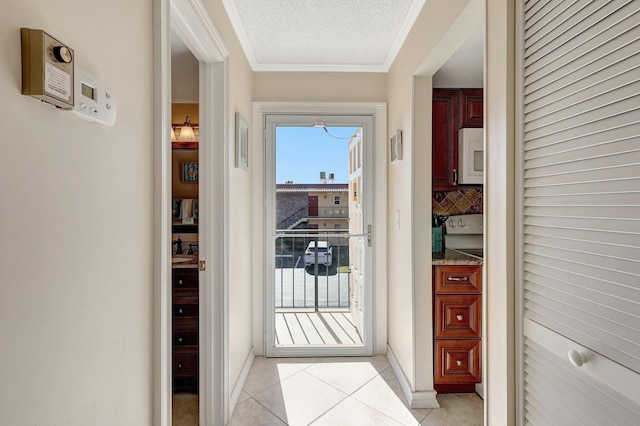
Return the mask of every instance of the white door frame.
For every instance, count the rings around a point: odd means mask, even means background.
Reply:
[[[373,211],[373,159],[374,121],[372,115],[316,114],[298,114],[268,114],[265,129],[265,185],[266,189],[265,228],[265,265],[267,272],[265,280],[265,355],[274,357],[303,356],[365,356],[373,354],[374,334],[373,320],[375,312],[373,301],[373,291],[375,291],[375,280],[372,273],[373,249],[365,244],[365,280],[368,284],[365,289],[364,302],[365,309],[362,345],[311,345],[279,346],[275,345],[275,309],[274,302],[275,277],[273,273],[275,265],[275,249],[276,185],[275,181],[276,163],[276,126],[312,126],[314,122],[321,121],[329,127],[336,126],[363,127],[363,176],[366,181],[358,191],[364,195],[365,213],[363,227],[357,234],[364,234],[369,223],[374,225]]]
[[[267,155],[265,148],[265,116],[269,114],[304,115],[356,115],[364,116],[368,115],[373,117],[373,168],[371,181],[375,195],[372,213],[375,221],[372,231],[373,245],[372,261],[373,265],[371,276],[375,279],[373,299],[371,308],[375,315],[373,319],[373,354],[386,354],[387,330],[387,281],[386,250],[387,229],[386,194],[387,164],[387,112],[385,103],[332,103],[310,102],[257,102],[253,104],[252,123],[252,150],[253,158],[266,159]],[[252,258],[257,260],[254,264],[252,279],[254,297],[253,301],[254,313],[253,320],[254,340],[254,349],[257,355],[265,355],[265,334],[267,322],[265,307],[265,282],[267,270],[264,260],[265,256],[266,239],[271,237],[266,235],[265,218],[265,199],[268,188],[264,180],[265,166],[264,162],[256,161],[254,165],[253,182],[253,205],[264,207],[254,209],[252,225],[253,233],[257,238],[263,238],[262,244],[257,243],[252,246]]]
[[[171,90],[171,28],[177,33],[200,63],[199,81],[200,137],[199,151],[200,211],[200,260],[206,260],[206,270],[199,273],[200,291],[200,425],[225,424],[229,416],[228,352],[227,311],[226,255],[227,237],[225,232],[227,217],[227,151],[226,144],[212,142],[227,140],[228,70],[227,58],[229,54],[208,13],[200,0],[153,0],[154,36],[154,202],[154,424],[164,426],[172,425],[172,357],[171,236]]]

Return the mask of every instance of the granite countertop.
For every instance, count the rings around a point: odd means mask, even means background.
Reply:
[[[432,252],[432,265],[483,265],[483,259],[479,257],[473,256],[454,250],[450,249],[446,249],[444,253],[436,252]]]

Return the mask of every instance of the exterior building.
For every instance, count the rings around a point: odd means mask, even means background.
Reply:
[[[297,228],[346,230],[349,226],[349,207],[348,202],[349,184],[336,183],[302,184],[288,183],[276,185],[276,229],[292,229]]]

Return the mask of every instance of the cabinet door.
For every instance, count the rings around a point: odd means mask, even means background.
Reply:
[[[481,358],[480,354],[481,340],[435,340],[435,346],[436,366],[434,379],[436,384],[449,383],[447,384],[462,383],[481,383]]]
[[[481,338],[481,309],[482,299],[480,295],[436,295],[435,300],[435,336],[437,339],[442,338]]]
[[[432,185],[434,191],[445,191],[457,189],[456,177],[458,165],[458,144],[457,139],[458,131],[456,115],[457,111],[457,102],[458,92],[455,90],[446,90],[434,89],[433,94],[432,111]]]
[[[483,128],[483,90],[479,89],[462,89],[460,92],[459,115],[459,128]]]
[[[436,294],[458,294],[471,293],[480,294],[482,291],[482,270],[481,266],[473,265],[439,265],[434,267],[434,286]]]

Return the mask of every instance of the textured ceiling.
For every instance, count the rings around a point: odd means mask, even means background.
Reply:
[[[295,50],[278,46],[292,43],[288,38],[304,39],[306,32],[302,30],[303,36],[293,37],[293,27],[286,31],[287,36],[284,40],[272,38],[268,41],[266,37],[260,42],[267,45],[267,49],[276,51],[281,60],[279,64],[265,62],[258,66],[253,65],[254,70],[258,71],[263,69],[287,71],[314,70],[323,71],[382,71],[388,66],[372,65],[354,61],[355,56],[349,54],[354,42],[346,39],[336,45],[327,47],[332,53],[331,58],[346,58],[342,64],[335,60],[329,64],[317,62],[307,51],[326,44],[326,40],[321,43],[311,42],[312,47],[297,46],[303,51],[303,55],[297,55]],[[434,87],[483,87],[483,61],[484,27],[479,27],[441,67],[433,77]],[[174,102],[198,103],[198,62],[177,35],[172,31],[172,89]],[[235,0],[239,2],[252,3],[307,4],[307,0],[294,1],[280,0]],[[357,4],[391,4],[402,3],[406,5],[411,1],[380,0],[376,1],[360,0]],[[318,11],[314,19],[319,22],[329,21],[332,14],[327,8]],[[376,33],[372,35],[359,36],[361,40],[355,44],[369,45],[373,44],[368,38],[377,39]],[[265,56],[260,47],[253,47],[261,58]],[[383,60],[391,62],[395,56],[394,52]],[[317,58],[327,58],[327,52],[321,54]],[[325,4],[334,3],[333,1],[319,0]],[[300,62],[301,57],[307,58],[307,62]],[[370,8],[370,14],[375,9]],[[403,37],[398,42],[405,41]],[[418,6],[422,7],[423,0]],[[329,15],[322,15],[325,11]],[[232,3],[234,0],[225,0]],[[303,12],[298,10],[298,15]],[[350,1],[344,0],[344,4]],[[411,25],[414,19],[410,19]]]
[[[254,71],[352,71],[385,72],[389,69],[417,16],[426,0],[222,0],[251,65]]]

